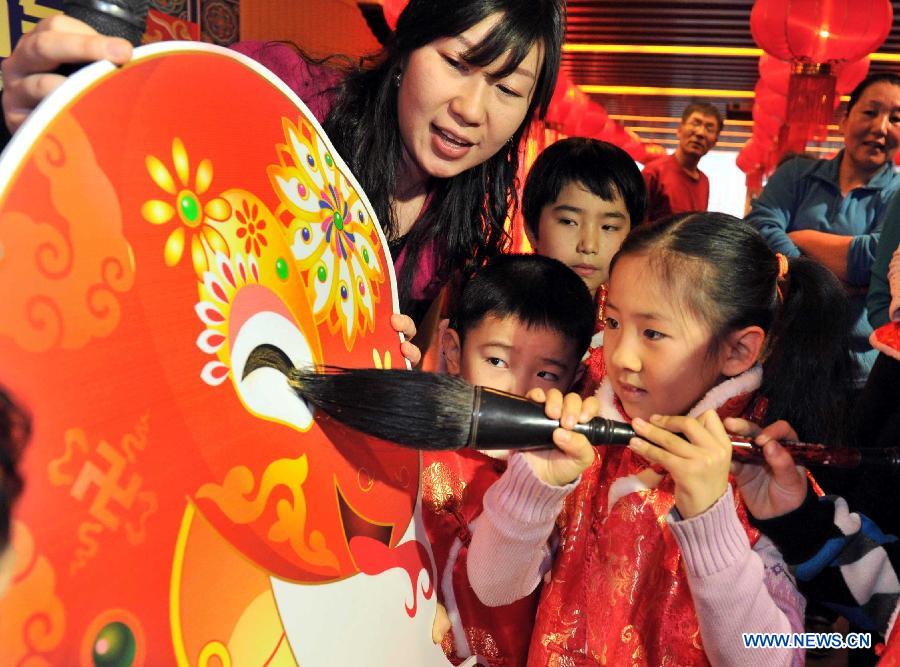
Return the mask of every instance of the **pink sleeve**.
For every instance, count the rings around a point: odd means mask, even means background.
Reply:
[[[549,570],[552,556],[548,542],[566,495],[574,489],[577,482],[561,487],[547,485],[534,475],[528,462],[518,453],[509,458],[508,468],[501,478],[489,488],[484,497],[484,511],[475,523],[468,555],[468,575],[471,586],[482,603],[488,606],[499,606],[509,604],[530,594],[538,585],[542,576]]]
[[[324,121],[334,102],[333,88],[340,82],[341,77],[340,73],[323,65],[309,62],[291,45],[281,42],[241,41],[229,47],[255,60],[271,71],[286,84],[309,108],[320,123]]]
[[[746,533],[736,513],[731,486],[709,510],[698,516],[679,521],[669,518],[669,524],[680,546],[706,653],[712,665],[726,665],[730,667],[768,665],[803,665],[804,651],[784,648],[743,648],[742,633],[782,633],[803,632],[804,599],[797,590],[778,551],[768,539],[762,537],[752,550]]]

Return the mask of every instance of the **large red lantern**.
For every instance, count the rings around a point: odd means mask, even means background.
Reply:
[[[771,56],[791,63],[791,75],[789,84],[787,121],[779,149],[785,151],[804,151],[808,139],[824,140],[834,105],[836,76],[835,70],[845,64],[854,62],[877,50],[884,42],[892,26],[893,12],[890,0],[868,0],[864,8],[851,0],[757,0],[751,12],[751,32],[756,43]]]

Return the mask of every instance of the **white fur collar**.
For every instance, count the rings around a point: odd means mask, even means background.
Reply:
[[[762,380],[762,367],[757,364],[748,370],[715,386],[707,392],[701,400],[689,411],[688,416],[695,417],[710,409],[716,410],[733,397],[755,391],[760,387]],[[616,405],[612,386],[607,375],[595,394],[601,402],[600,416],[611,419],[621,419],[622,415]]]

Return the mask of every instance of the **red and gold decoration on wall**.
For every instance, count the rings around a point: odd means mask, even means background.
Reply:
[[[388,318],[397,306],[391,260],[368,200],[310,113],[275,76],[244,57],[217,46],[172,42],[145,46],[121,69],[99,62],[71,77],[23,126],[0,161],[0,365],[3,383],[33,413],[35,430],[23,465],[27,484],[14,525],[15,569],[10,589],[0,603],[0,652],[6,665],[224,665],[449,664],[430,638],[436,603],[433,567],[417,509],[420,454],[321,423],[275,368],[246,369],[260,351],[276,352],[293,365],[389,366],[404,363]]]

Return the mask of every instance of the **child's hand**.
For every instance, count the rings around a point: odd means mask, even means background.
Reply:
[[[545,403],[545,413],[547,417],[560,421],[561,427],[556,429],[553,434],[553,441],[557,448],[522,452],[537,477],[549,485],[563,486],[575,480],[593,462],[595,455],[594,449],[584,435],[573,433],[570,429],[580,422],[584,423],[598,415],[600,407],[599,399],[591,397],[583,401],[578,394],[572,393],[563,396],[558,389],[551,389],[546,393],[541,389],[537,388],[530,391],[525,397],[531,400]]]
[[[758,519],[767,519],[785,514],[796,509],[802,504],[807,492],[807,480],[804,470],[796,466],[791,456],[777,441],[784,439],[797,440],[797,434],[786,421],[779,420],[763,429],[751,422],[741,419],[728,418],[724,422],[729,431],[738,435],[753,438],[755,443],[762,446],[767,465],[733,462],[732,468],[738,487],[751,514]]]
[[[390,324],[395,331],[402,334],[405,338],[400,347],[402,355],[415,367],[420,362],[422,355],[421,350],[410,341],[416,335],[417,331],[414,321],[408,316],[403,314],[395,313],[391,315]]]
[[[651,416],[650,423],[637,418],[631,423],[640,438],[633,438],[628,447],[649,461],[662,465],[671,475],[675,483],[675,504],[682,517],[686,519],[702,513],[714,504],[726,491],[732,451],[731,441],[718,415],[710,409],[697,419],[679,416]],[[683,433],[689,441],[672,432]]]

